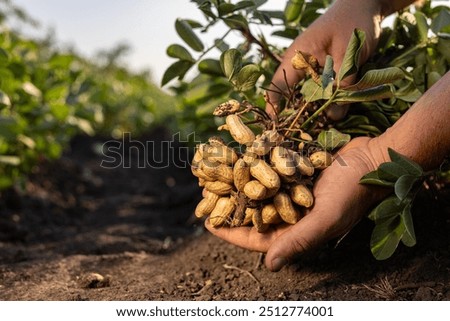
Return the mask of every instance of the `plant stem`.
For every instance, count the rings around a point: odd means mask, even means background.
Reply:
[[[304,129],[308,127],[310,122],[311,122],[317,118],[321,112],[325,110],[333,101],[338,91],[337,89],[332,95],[327,102],[326,102],[312,115],[306,120],[305,120],[301,126],[301,129]]]
[[[216,43],[213,44],[215,45],[213,45],[208,48],[197,58],[196,62],[198,62],[210,51],[215,48],[216,48]],[[221,38],[217,39],[218,41],[222,41],[230,34],[233,29],[229,29]]]

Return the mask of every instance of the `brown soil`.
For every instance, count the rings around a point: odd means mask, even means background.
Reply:
[[[193,219],[192,212],[199,199],[200,191],[189,169],[172,166],[162,169],[119,168],[107,169],[100,167],[101,157],[95,150],[104,142],[100,139],[80,137],[72,142],[70,150],[57,162],[43,164],[36,169],[22,191],[12,190],[2,193],[0,203],[0,299],[5,300],[450,300],[450,211],[448,191],[439,193],[436,201],[429,193],[423,193],[416,204],[414,215],[418,244],[412,248],[400,247],[391,259],[380,262],[373,258],[368,247],[372,222],[363,220],[336,248],[330,244],[276,273],[269,272],[261,262],[262,256],[230,245],[212,236],[204,230],[202,223]],[[157,146],[167,137],[163,130],[157,130],[142,139],[155,141]],[[190,159],[182,149],[178,154],[183,159]]]

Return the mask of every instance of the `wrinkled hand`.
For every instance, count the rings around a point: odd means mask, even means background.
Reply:
[[[278,110],[277,106],[280,96],[273,91],[278,91],[278,88],[284,91],[298,82],[305,77],[304,72],[293,69],[291,64],[291,60],[297,50],[311,54],[317,58],[321,66],[324,66],[325,60],[327,55],[333,56],[334,62],[334,69],[337,73],[341,65],[348,43],[355,28],[362,29],[366,34],[366,41],[361,51],[360,64],[364,63],[369,57],[376,47],[380,31],[381,15],[380,17],[381,8],[377,1],[364,1],[340,0],[328,9],[328,11],[319,18],[303,32],[299,35],[286,51],[282,62],[275,73],[268,94],[271,104],[267,104],[266,109],[270,115],[274,117],[275,113],[273,106]],[[328,116],[334,119],[340,119],[346,114],[346,108],[336,108],[328,112]],[[355,80],[349,77],[342,82],[342,86],[351,85]]]
[[[296,225],[285,225],[275,226],[265,233],[258,233],[254,227],[214,228],[206,220],[206,227],[213,234],[235,245],[254,251],[267,252],[265,263],[268,268],[273,271],[278,271],[296,256],[316,248],[325,242],[343,235],[349,231],[368,211],[370,207],[385,196],[385,190],[359,184],[360,178],[365,174],[377,168],[380,163],[384,161],[385,156],[377,146],[376,139],[364,138],[358,138],[353,140],[336,154],[334,163],[321,173],[314,187],[315,204]]]

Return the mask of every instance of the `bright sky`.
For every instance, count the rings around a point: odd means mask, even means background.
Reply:
[[[183,43],[176,33],[174,26],[176,18],[189,18],[204,22],[203,18],[195,3],[185,0],[74,0],[70,1],[52,0],[41,0],[37,1],[25,0],[13,0],[15,4],[23,8],[33,17],[42,24],[37,34],[42,36],[46,34],[50,27],[54,29],[57,41],[63,45],[73,45],[78,52],[91,58],[98,50],[112,48],[116,43],[125,42],[131,45],[132,51],[127,57],[127,64],[131,67],[137,69],[147,68],[151,70],[155,81],[159,84],[165,69],[175,60],[166,56],[165,49],[172,43]],[[283,10],[286,1],[270,0],[263,8]],[[217,34],[204,38],[207,45],[211,45],[214,38],[221,35],[224,29],[216,30]],[[24,30],[29,34],[31,30]]]

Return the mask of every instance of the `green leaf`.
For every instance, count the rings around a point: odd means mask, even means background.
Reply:
[[[229,49],[229,45],[225,43],[225,41],[219,38],[214,40],[214,44],[222,53]]]
[[[304,82],[300,91],[301,93],[304,97],[306,101],[310,102],[319,100],[324,99],[328,99],[331,97],[332,93],[332,89],[333,84],[331,83],[330,82],[324,91],[323,87],[318,84],[312,79],[308,79],[308,80]]]
[[[218,10],[219,16],[223,16],[228,14],[236,10],[236,6],[234,4],[230,3],[228,3],[224,2],[219,4]]]
[[[397,163],[393,162],[386,162],[379,165],[378,170],[379,177],[384,180],[395,182],[397,181],[397,179],[404,175],[408,174],[407,170]]]
[[[416,242],[416,238],[415,234],[413,221],[411,212],[411,208],[412,204],[408,203],[404,208],[401,215],[403,225],[405,226],[405,231],[401,239],[403,244],[409,247],[415,246]]]
[[[445,9],[440,10],[438,15],[434,18],[431,24],[431,29],[436,35],[440,32],[450,32],[450,10],[449,10],[445,8]]]
[[[366,184],[383,186],[388,187],[393,187],[395,183],[381,179],[378,174],[378,171],[372,171],[362,177],[359,182],[361,184]]]
[[[239,91],[244,92],[248,91],[254,88],[257,81],[259,77],[260,77],[262,73],[258,66],[253,64],[250,64],[243,67],[236,76],[234,80],[235,81],[235,85]]]
[[[365,33],[361,30],[355,29],[349,42],[344,56],[343,61],[337,76],[338,80],[338,88],[339,86],[339,82],[348,76],[355,73],[358,69],[359,65],[359,55],[364,43],[365,39]]]
[[[222,70],[224,74],[228,79],[229,80],[231,80],[237,72],[241,69],[242,63],[242,54],[236,49],[230,49],[221,54],[220,63]]]
[[[246,18],[240,14],[234,14],[236,15],[232,15],[225,18],[223,20],[228,27],[232,29],[244,30],[248,30],[248,22]]]
[[[381,99],[390,98],[394,96],[394,87],[390,84],[386,84],[378,86],[358,91],[350,91],[338,89],[335,97],[332,101],[339,102],[361,102],[377,100]]]
[[[244,0],[235,4],[235,11],[240,10],[241,10],[256,6],[255,5],[255,2],[253,1]]]
[[[343,146],[348,143],[351,139],[351,136],[347,134],[344,134],[340,132],[334,128],[330,128],[332,129],[325,131],[321,131],[317,139],[318,144],[328,151],[331,151],[337,148],[339,148]]]
[[[182,79],[188,70],[192,67],[193,63],[188,61],[180,60],[179,60],[170,65],[164,74],[161,82],[161,86],[163,86],[173,79],[177,77],[180,79]]]
[[[286,22],[292,22],[298,19],[300,16],[304,1],[305,0],[289,0],[286,5],[284,12],[284,16],[286,20]]]
[[[391,160],[403,168],[406,172],[406,173],[416,177],[419,177],[423,175],[423,171],[420,165],[419,165],[413,161],[401,154],[390,148],[388,148],[388,152]]]
[[[223,76],[223,72],[219,61],[215,59],[211,59],[209,58],[203,60],[199,62],[198,67],[198,68],[201,73],[219,76]]]
[[[382,223],[388,220],[391,220],[401,214],[403,210],[404,204],[398,204],[398,200],[395,196],[391,196],[384,200],[372,210],[368,217],[377,224]]]
[[[331,83],[334,81],[334,71],[333,66],[334,68],[334,63],[332,57],[328,55],[327,54],[324,67],[322,75],[322,87],[325,88]]]
[[[184,47],[180,45],[176,44],[173,44],[168,47],[166,51],[167,55],[174,58],[178,58],[180,60],[184,60],[193,62],[195,61],[194,59],[188,50]]]
[[[416,182],[417,182],[418,178],[414,176],[410,175],[402,175],[395,183],[394,190],[397,197],[402,201],[406,198]]]
[[[395,218],[376,225],[372,233],[370,244],[371,250],[372,253],[377,260],[383,260],[387,259],[392,256],[398,246],[399,242],[403,235],[406,227],[402,223],[400,217],[395,217]]]
[[[199,52],[203,51],[204,47],[203,43],[201,41],[195,33],[190,25],[186,20],[178,19],[177,19],[175,23],[175,28],[178,34],[186,43],[187,44],[194,50]]]
[[[338,123],[337,123],[336,127],[340,129],[347,128],[353,128],[359,126],[357,125],[365,124],[369,124],[369,118],[365,116],[361,115],[349,115],[342,121]]]
[[[0,66],[6,66],[8,64],[9,60],[9,55],[7,51],[0,47]]]
[[[419,39],[421,43],[427,43],[428,41],[428,28],[427,19],[424,13],[418,11],[414,13],[414,15],[416,19],[416,24],[419,36]]]
[[[18,166],[21,162],[20,158],[18,156],[6,155],[0,155],[0,163],[14,166]]]
[[[364,74],[360,81],[359,80],[356,84],[346,88],[346,90],[352,90],[354,87],[358,90],[366,89],[371,87],[375,87],[381,85],[391,83],[398,80],[403,79],[405,76],[404,72],[398,67],[390,67],[382,69],[374,70],[370,70]]]
[[[277,36],[293,40],[299,35],[299,31],[297,29],[293,28],[287,28],[283,30],[274,31],[272,34],[273,36]]]

